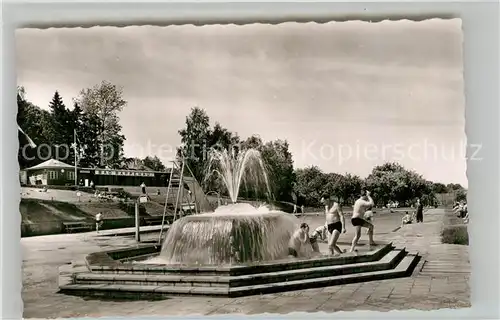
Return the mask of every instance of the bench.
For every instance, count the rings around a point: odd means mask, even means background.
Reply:
[[[94,224],[85,222],[63,222],[63,223],[66,233],[80,232],[85,231],[92,231],[94,228]]]

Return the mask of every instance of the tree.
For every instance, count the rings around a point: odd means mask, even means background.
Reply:
[[[464,190],[464,189],[460,184],[456,183],[451,183],[447,185],[448,192],[458,191],[460,190]]]
[[[267,143],[263,146],[261,152],[264,164],[265,164],[271,190],[275,199],[279,201],[292,201],[293,184],[295,180],[292,155],[289,150],[289,145],[287,141],[278,139]]]
[[[50,126],[48,127],[53,157],[70,164],[74,164],[74,148],[72,148],[74,140],[74,130],[76,127],[76,122],[71,111],[67,109],[58,91],[55,92],[49,105],[50,115]]]
[[[177,158],[180,160],[184,159],[191,170],[195,178],[199,181],[204,181],[205,172],[207,161],[207,139],[209,138],[210,128],[209,118],[205,110],[198,107],[194,107],[186,118],[185,124],[185,128],[178,131],[181,137],[182,146],[177,149]]]
[[[125,138],[121,133],[122,128],[119,122],[119,112],[121,112],[127,103],[123,98],[123,89],[105,80],[99,84],[81,91],[76,101],[82,109],[83,113],[87,114],[87,119],[92,118],[92,125],[96,125],[97,140],[93,143],[96,143],[99,149],[101,165],[109,168],[119,167],[123,156],[123,145]]]
[[[161,172],[165,171],[166,167],[165,166],[162,162],[157,156],[151,157],[152,156],[148,156],[142,160],[142,164],[146,167],[154,171],[158,171]]]
[[[441,183],[433,183],[432,186],[432,191],[437,194],[447,193],[448,191],[448,190],[445,184]]]
[[[456,202],[467,201],[467,191],[466,193],[465,189],[460,190],[456,191],[455,198],[455,200]]]
[[[408,204],[412,202],[416,199],[432,193],[431,185],[420,175],[413,171],[406,170],[404,167],[396,163],[387,163],[375,167],[365,181],[367,188],[373,192],[374,199],[378,205],[384,205],[390,201],[395,201]]]
[[[207,134],[206,143],[206,147],[209,149],[215,148],[218,149],[226,149],[230,148],[235,147],[239,144],[239,136],[225,128],[222,127],[220,123],[216,122],[213,129],[209,129]]]
[[[38,164],[49,158],[51,150],[44,148],[40,148],[39,145],[43,143],[50,143],[48,128],[50,128],[50,115],[48,111],[42,109],[28,101],[26,97],[26,90],[22,87],[18,87],[17,100],[18,109],[17,118],[18,125],[38,146],[35,148],[30,147],[29,142],[24,134],[18,132],[19,149],[18,150],[18,161],[21,169],[27,168]]]
[[[347,173],[343,176],[341,176],[338,180],[337,193],[339,198],[339,202],[343,205],[349,204],[354,202],[359,196],[361,192],[363,186],[363,182],[359,176]]]
[[[297,169],[295,172],[296,182],[293,186],[293,190],[296,195],[298,199],[298,203],[301,203],[307,206],[311,206],[315,207],[320,206],[320,200],[323,195],[324,191],[324,183],[325,179],[324,174],[319,167],[313,166],[301,169]]]
[[[79,155],[78,162],[79,166],[90,168],[100,167],[101,163],[101,159],[100,146],[97,142],[99,138],[99,132],[100,120],[96,114],[83,112],[80,116],[80,119],[77,130],[77,143]]]

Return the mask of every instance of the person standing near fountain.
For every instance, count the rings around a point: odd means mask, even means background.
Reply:
[[[96,214],[95,219],[96,229],[96,233],[99,233],[99,229],[102,225],[103,224],[102,221],[102,213],[100,212]]]
[[[355,248],[358,242],[361,235],[361,228],[367,228],[368,230],[369,242],[370,246],[375,246],[376,244],[373,239],[373,232],[374,226],[369,222],[363,219],[365,212],[374,206],[374,201],[370,196],[370,192],[366,190],[361,195],[359,199],[355,202],[352,215],[351,222],[355,229],[355,234],[352,243],[350,251],[351,252],[355,251]]]
[[[309,239],[309,227],[307,223],[302,223],[299,228],[292,235],[289,242],[289,247],[288,252],[289,256],[298,257],[300,252],[303,252],[302,247],[310,242]]]
[[[418,223],[422,223],[423,221],[423,206],[420,199],[417,198],[416,205],[416,222]]]
[[[345,224],[345,219],[342,211],[340,206],[337,202],[330,200],[329,196],[325,196],[320,199],[321,203],[325,205],[325,212],[326,225],[328,232],[328,242],[329,254],[334,255],[336,250],[337,254],[341,254],[345,252],[338,247],[337,242],[341,233],[346,233]]]

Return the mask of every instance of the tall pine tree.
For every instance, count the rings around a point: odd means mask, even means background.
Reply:
[[[58,91],[56,91],[49,105],[49,108],[51,116],[50,137],[50,142],[52,146],[52,157],[70,164],[74,164],[74,158],[71,146],[73,142],[73,126],[70,112],[66,107]]]

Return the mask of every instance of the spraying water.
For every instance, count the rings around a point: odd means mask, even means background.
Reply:
[[[227,189],[233,204],[219,207],[212,213],[206,213],[183,217],[172,224],[168,232],[159,257],[149,263],[164,263],[172,265],[220,265],[249,263],[260,261],[267,261],[286,258],[288,254],[288,243],[299,222],[295,216],[278,211],[271,211],[265,206],[256,208],[249,204],[236,202],[242,181],[257,183],[258,177],[263,177],[269,192],[267,176],[259,150],[249,149],[236,155],[225,150],[221,151],[213,151],[210,161],[210,168],[221,177]]]
[[[217,174],[222,180],[227,189],[230,198],[233,204],[237,202],[238,195],[242,182],[249,184],[258,185],[263,178],[268,193],[270,196],[270,191],[267,174],[265,168],[260,152],[255,149],[240,150],[236,155],[235,148],[230,151],[226,149],[218,150],[213,149],[210,153],[208,172],[207,178],[213,174]]]
[[[262,261],[267,261],[286,258],[288,254],[288,242],[298,223],[298,219],[292,215],[277,211],[267,211],[263,208],[257,209],[249,204],[239,203],[220,207],[213,213],[206,213],[184,217],[174,222],[167,234],[160,257],[168,264],[203,265],[221,265]]]

